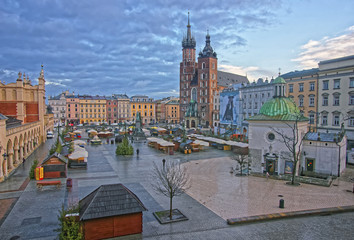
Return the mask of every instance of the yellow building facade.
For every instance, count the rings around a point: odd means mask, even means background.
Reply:
[[[156,122],[155,109],[155,104],[152,99],[147,97],[148,96],[133,96],[130,101],[130,108],[131,118],[135,121],[137,112],[140,112],[143,124],[155,123]]]
[[[88,123],[88,124],[93,123],[99,123],[106,122],[107,118],[106,117],[106,101],[105,97],[99,96],[80,96],[79,99],[79,112],[80,122],[81,124]]]
[[[175,99],[168,101],[165,105],[165,114],[167,123],[172,123],[176,124],[179,123],[180,118],[179,113],[179,99]]]
[[[282,76],[287,83],[286,87],[287,91],[287,96],[292,98],[297,106],[298,106],[303,115],[309,118],[310,128],[315,128],[318,122],[317,120],[318,112],[317,100],[318,96],[318,69],[312,69],[308,70],[298,71],[288,73],[283,75]]]

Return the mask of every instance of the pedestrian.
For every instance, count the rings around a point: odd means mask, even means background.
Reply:
[[[166,160],[164,159],[162,160],[163,166],[163,168],[165,168],[165,164]]]
[[[267,172],[266,172],[266,177],[267,181],[269,177],[269,173]]]
[[[137,155],[139,155],[139,149],[136,150]]]

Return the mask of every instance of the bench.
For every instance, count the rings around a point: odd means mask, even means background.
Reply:
[[[57,180],[55,181],[37,181],[36,186],[37,184],[37,188],[41,190],[44,187],[42,186],[47,186],[54,185],[58,188],[62,187],[61,186],[61,181]]]

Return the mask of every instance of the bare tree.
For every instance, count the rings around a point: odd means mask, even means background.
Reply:
[[[249,172],[250,168],[251,160],[248,156],[248,148],[240,148],[233,151],[234,154],[233,159],[237,161],[238,165],[240,168],[240,174],[242,177],[243,173],[243,169],[245,169],[247,165],[247,169]]]
[[[275,132],[281,137],[279,141],[283,143],[289,151],[291,156],[289,160],[293,161],[292,175],[291,184],[294,185],[295,183],[295,176],[298,162],[299,162],[301,156],[302,150],[301,152],[301,147],[306,134],[301,135],[303,134],[299,131],[299,122],[304,120],[305,119],[302,114],[298,114],[294,116],[296,118],[295,119],[291,121],[294,123],[289,123],[289,121],[285,122],[284,120],[284,124],[288,126],[290,130],[290,133],[288,134],[283,131],[272,127],[271,129]]]
[[[166,196],[170,198],[170,205],[169,216],[172,220],[172,203],[173,197],[178,196],[185,192],[189,187],[189,177],[186,172],[184,168],[182,168],[180,164],[175,162],[168,161],[164,166],[158,167],[154,161],[153,173],[153,177],[156,182],[152,183],[153,188],[156,192]]]

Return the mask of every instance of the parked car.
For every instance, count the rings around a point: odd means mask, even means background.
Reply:
[[[53,138],[54,136],[54,135],[52,131],[48,131],[47,134],[47,139]]]

